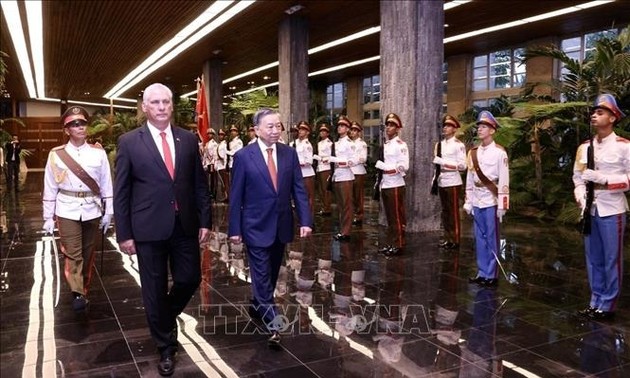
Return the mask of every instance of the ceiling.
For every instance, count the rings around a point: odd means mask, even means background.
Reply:
[[[211,1],[159,0],[143,1],[58,0],[43,2],[44,56],[46,97],[106,103],[102,96],[133,69],[211,5]],[[259,0],[125,92],[120,97],[136,98],[147,85],[153,82],[163,82],[180,95],[195,90],[195,79],[200,75],[204,62],[212,58],[221,59],[223,77],[228,78],[278,60],[278,23],[288,15],[284,11],[295,5],[304,5],[297,13],[308,20],[310,48],[380,24],[378,0],[345,1],[319,0]],[[630,1],[618,1],[571,14],[445,44],[445,56],[488,51],[551,35],[568,35],[628,23],[630,18]],[[456,35],[574,5],[577,1],[490,1],[477,0],[445,11],[445,37]],[[308,62],[310,72],[379,54],[379,32],[349,43],[311,55]],[[6,88],[12,98],[19,101],[28,99],[28,94],[7,28],[6,20],[2,16],[1,50],[8,54]],[[279,80],[276,67],[224,85],[223,93],[228,94],[250,88],[252,80],[257,86]],[[373,62],[319,76],[317,80],[330,83],[349,76],[376,74],[379,68],[379,61]],[[21,1],[22,23],[26,25],[24,6]]]

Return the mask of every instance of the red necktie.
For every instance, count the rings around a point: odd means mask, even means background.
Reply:
[[[273,158],[273,148],[269,148],[266,150],[268,155],[267,164],[270,175],[274,188],[277,192],[278,189],[277,178],[277,172],[275,164]]]
[[[173,177],[174,180],[174,169],[172,157],[169,145],[167,142],[165,132],[161,132],[160,135],[162,139],[162,146],[164,157],[165,164],[169,173],[172,179]]]

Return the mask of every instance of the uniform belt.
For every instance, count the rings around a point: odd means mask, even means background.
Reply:
[[[383,173],[386,174],[395,174],[399,172],[395,169],[391,170],[384,170]]]
[[[69,196],[80,198],[88,197],[92,197],[94,196],[93,192],[89,191],[75,192],[62,189],[58,191],[62,194]]]
[[[594,189],[597,190],[608,190],[608,185],[598,184],[594,184]]]
[[[486,186],[483,182],[479,181],[475,181],[474,184],[477,187],[484,187]],[[498,182],[494,181],[493,182],[495,185],[499,183]]]
[[[345,162],[340,162],[335,164],[337,164],[337,167],[346,167],[348,164]]]

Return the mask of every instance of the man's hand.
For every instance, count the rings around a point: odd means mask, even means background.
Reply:
[[[121,251],[129,255],[133,255],[137,253],[136,252],[135,242],[133,239],[129,239],[119,243],[119,247]]]
[[[497,218],[498,218],[500,223],[502,223],[502,220],[505,214],[506,214],[506,210],[504,209],[497,209]]]
[[[111,223],[112,215],[110,214],[104,214],[101,219],[101,221],[99,227],[102,230],[103,234],[106,234],[107,230],[109,227]]]
[[[312,231],[313,230],[309,227],[305,226],[301,227],[300,228],[300,237],[307,237],[311,235]]]
[[[607,178],[602,174],[598,171],[596,171],[591,169],[587,169],[582,172],[582,178],[583,180],[605,185],[607,184]]]
[[[55,221],[52,219],[46,219],[44,224],[42,228],[47,234],[51,234],[51,236],[54,232],[55,225]]]
[[[473,208],[472,204],[468,203],[465,203],[463,206],[463,208],[468,215],[474,215]]]

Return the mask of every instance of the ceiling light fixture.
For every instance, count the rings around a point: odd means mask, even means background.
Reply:
[[[116,97],[120,95],[144,78],[167,63],[189,47],[246,8],[255,2],[255,0],[239,1],[235,6],[229,9],[218,17],[218,15],[234,3],[234,1],[219,1],[215,2],[195,20],[179,32],[168,42],[157,50],[148,58],[126,76],[108,92],[103,96],[107,98]],[[202,25],[206,25],[200,29],[199,29]]]
[[[455,0],[447,3],[445,3],[443,8],[445,11],[451,9],[452,9],[461,5],[472,2],[472,0]]]
[[[443,39],[445,44],[451,42],[468,38],[479,35],[485,34],[518,26],[567,14],[598,6],[607,4],[616,0],[601,0],[597,1],[593,1],[553,11],[530,17],[517,20],[502,24],[465,33]]]
[[[17,57],[18,62],[30,97],[35,99],[37,96],[36,90],[30,63],[30,60],[24,35],[20,14],[17,1],[13,0],[2,0],[0,3],[9,31]]]
[[[33,64],[36,88],[38,97],[45,97],[45,75],[43,49],[43,27],[42,2],[38,0],[39,1],[25,1],[24,4],[26,8],[28,31],[30,43],[30,48]]]

